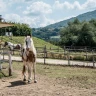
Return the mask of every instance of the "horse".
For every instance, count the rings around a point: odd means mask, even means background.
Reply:
[[[9,47],[11,51],[15,49],[16,49],[20,50],[21,48],[21,44],[14,44],[10,42],[5,42],[4,45],[4,47],[8,46]]]
[[[0,47],[5,45],[4,44],[4,43],[1,39],[0,41]]]
[[[24,40],[24,45],[22,49],[22,56],[23,64],[23,68],[22,72],[24,77],[23,81],[26,81],[26,71],[28,68],[28,83],[32,83],[32,69],[33,67],[34,79],[34,83],[38,83],[37,82],[35,75],[36,69],[35,71],[36,67],[35,69],[36,63],[36,50],[34,46],[33,40],[32,40],[31,36],[26,36]]]

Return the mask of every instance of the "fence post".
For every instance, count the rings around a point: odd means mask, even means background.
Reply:
[[[68,56],[68,65],[70,65],[70,50],[69,49],[67,54]]]
[[[66,49],[65,45],[64,48],[64,54],[66,50]]]
[[[13,52],[13,56],[14,54],[14,43],[13,46],[13,51],[12,49]]]
[[[51,51],[51,47],[50,45],[50,49]]]
[[[46,64],[46,46],[45,44],[44,51],[44,64]]]
[[[8,52],[9,58],[9,76],[12,76],[12,59],[10,51]]]
[[[3,44],[0,44],[0,70],[2,70],[1,59],[1,45]]]
[[[3,61],[4,59],[4,46],[3,48]]]
[[[87,61],[88,59],[87,52],[87,48],[85,47],[86,59]]]
[[[0,62],[0,70],[2,70],[2,64]]]
[[[0,70],[2,70],[2,65],[0,61]]]
[[[58,48],[58,53],[59,51],[59,46]]]
[[[93,61],[93,68],[95,68],[95,62],[94,55],[94,51],[92,49],[92,53]]]

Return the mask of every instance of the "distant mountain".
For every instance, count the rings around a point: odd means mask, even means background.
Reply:
[[[72,21],[77,18],[79,21],[85,21],[83,20],[88,21],[92,19],[96,19],[96,10],[95,10],[93,11],[92,11],[79,15],[75,17],[73,17],[69,19],[58,22],[57,23],[46,26],[48,28],[55,28],[62,27],[66,26],[68,22]]]
[[[75,17],[70,18],[70,19],[65,20],[52,24],[45,27],[39,28],[33,28],[32,34],[34,35],[32,36],[35,36],[39,38],[47,40],[48,38],[49,40],[51,36],[58,36],[60,31],[60,27],[61,28],[68,25],[67,24],[67,23],[73,21],[75,21],[73,20],[77,18],[79,21],[88,21],[92,19],[96,19],[96,10],[88,12],[87,13],[81,14]]]

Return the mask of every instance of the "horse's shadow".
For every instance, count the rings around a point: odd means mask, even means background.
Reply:
[[[9,86],[6,87],[14,87],[24,85],[26,85],[26,82],[20,80],[18,81],[9,82],[12,84]]]

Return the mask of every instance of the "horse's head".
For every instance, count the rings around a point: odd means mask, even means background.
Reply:
[[[32,46],[32,40],[31,36],[26,36],[25,41],[25,46],[27,51],[29,51],[29,50]]]
[[[29,55],[30,51],[34,51],[33,52],[36,56],[36,49],[35,49],[33,41],[31,36],[26,36],[24,42],[24,48],[26,52],[27,55],[28,53]]]
[[[4,45],[5,48],[8,44],[8,42],[5,42]]]

